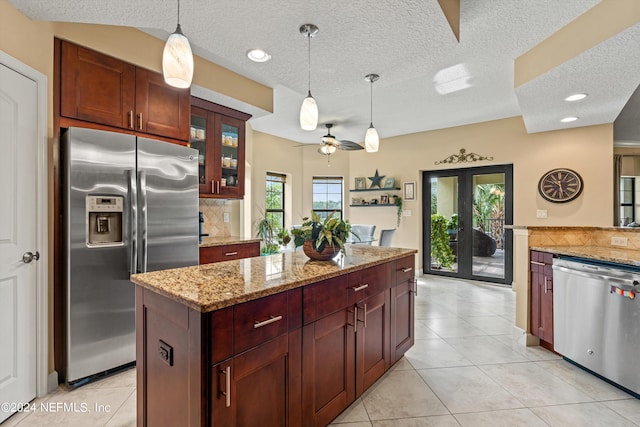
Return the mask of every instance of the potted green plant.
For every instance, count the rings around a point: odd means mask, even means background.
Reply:
[[[278,225],[274,223],[273,219],[265,213],[256,225],[257,231],[257,236],[262,240],[261,255],[271,255],[280,251],[280,246],[288,244],[291,239],[286,229],[282,229]]]
[[[449,219],[446,224],[447,228],[447,232],[449,235],[451,240],[455,240],[457,236],[458,230],[458,214],[454,213]]]
[[[396,211],[397,217],[397,227],[399,227],[401,222],[403,209],[403,200],[401,196],[397,195],[393,195],[393,202],[396,207],[397,213]]]
[[[293,229],[291,232],[294,237],[294,243],[295,247],[303,246],[303,250],[307,256],[313,259],[327,260],[332,258],[340,251],[344,251],[344,244],[351,231],[351,223],[336,217],[334,211],[324,219],[312,211],[310,217],[305,217],[300,228]]]
[[[447,220],[442,214],[433,214],[431,217],[431,255],[434,259],[436,264],[436,268],[450,268],[453,264],[454,258],[453,253],[449,244],[450,239],[447,233]]]

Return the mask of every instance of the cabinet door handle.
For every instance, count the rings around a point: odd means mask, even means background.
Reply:
[[[225,391],[221,392],[222,395],[225,396],[225,406],[230,408],[231,404],[231,368],[232,367],[228,366],[223,370],[221,372],[224,376],[225,374]]]
[[[236,251],[232,252],[229,252],[225,253],[225,256],[233,256],[238,254],[238,252]]]
[[[544,280],[544,291],[546,295],[548,290],[547,286],[548,280],[548,279],[545,275]]]
[[[363,304],[364,316],[363,327],[366,328],[367,326],[367,307],[366,303]]]
[[[530,261],[530,264],[535,265],[541,266],[545,266],[545,263],[534,261]]]
[[[279,315],[280,316],[270,316],[270,318],[266,320],[261,322],[257,321],[255,321],[254,325],[254,329],[256,329],[267,325],[278,321],[282,320],[283,316]]]
[[[411,267],[407,267],[409,268],[403,268],[400,270],[404,273],[407,273],[413,270],[413,268]]]
[[[134,129],[135,126],[134,121],[134,114],[133,110],[130,110],[129,115],[129,120],[128,127],[132,129]]]
[[[357,316],[358,311],[358,307],[356,304],[354,307],[354,333],[357,333],[357,328],[358,314]]]
[[[413,285],[413,289],[409,292],[413,292],[416,297],[418,294],[418,284],[417,279],[415,279],[412,281]]]
[[[356,286],[352,287],[352,288],[354,292],[358,292],[367,288],[368,288],[369,285],[367,284],[362,284],[364,285]]]
[[[143,130],[143,114],[144,113],[140,112],[139,117],[139,130]]]

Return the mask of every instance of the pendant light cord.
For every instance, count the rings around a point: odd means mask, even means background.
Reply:
[[[372,78],[370,82],[371,86],[371,88],[370,95],[371,93],[370,100],[370,116],[371,120],[370,123],[372,126],[372,122],[373,98],[373,80]]]
[[[177,22],[179,26],[180,23],[180,0],[178,0],[178,5]]]
[[[310,31],[307,35],[308,39],[308,92],[310,96],[310,91],[311,73],[311,61],[310,44],[311,36]]]

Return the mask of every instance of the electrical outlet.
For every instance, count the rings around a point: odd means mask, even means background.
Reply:
[[[229,213],[228,212],[224,212],[223,215],[223,220],[226,224],[227,223],[230,221]]]
[[[625,237],[611,237],[611,245],[614,246],[619,246],[626,247],[627,245],[628,239]]]
[[[411,210],[403,210],[402,216],[409,217],[413,214],[412,213]]]
[[[538,209],[536,212],[536,218],[548,218],[548,211],[545,209]]]

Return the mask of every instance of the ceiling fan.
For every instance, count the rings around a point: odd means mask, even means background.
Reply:
[[[344,140],[339,140],[334,137],[330,132],[330,131],[333,126],[334,125],[330,123],[325,124],[327,130],[327,134],[322,137],[321,145],[318,149],[318,153],[329,156],[335,152],[337,148],[338,149],[350,151],[355,150],[361,150],[365,148],[359,144],[352,141]]]

